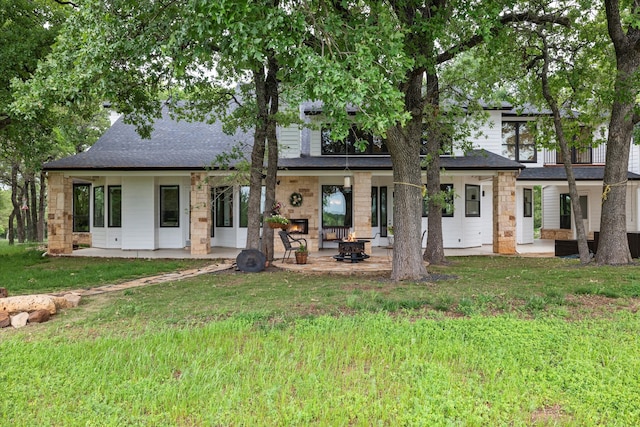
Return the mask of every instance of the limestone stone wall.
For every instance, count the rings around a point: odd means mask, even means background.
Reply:
[[[48,227],[48,253],[52,255],[71,254],[73,250],[73,231],[72,188],[72,182],[70,178],[65,177],[63,173],[59,172],[48,172],[48,215],[47,219]]]
[[[371,207],[372,203],[371,192],[372,173],[368,172],[354,172],[353,200],[354,218],[353,225],[355,236],[361,238],[368,238],[372,237],[371,222]]]
[[[87,232],[74,232],[73,235],[73,245],[76,246],[92,247],[92,237],[91,233]]]
[[[569,229],[541,229],[541,239],[562,240],[573,240],[573,230]]]
[[[303,176],[299,177],[279,177],[280,183],[276,189],[276,200],[282,203],[281,214],[288,218],[294,218],[307,219],[309,222],[309,233],[306,235],[299,235],[307,240],[309,251],[314,251],[318,249],[318,244],[321,215],[319,208],[320,199],[318,178],[310,176]],[[290,200],[290,196],[294,193],[300,193],[304,199],[300,207],[291,206]],[[274,250],[277,252],[283,252],[284,248],[278,235],[274,232]]]
[[[500,254],[516,254],[516,178],[517,172],[500,172],[493,179],[493,221],[494,225],[493,240],[493,252]]]
[[[190,217],[190,226],[191,254],[196,255],[207,254],[211,252],[211,247],[210,228],[212,224],[210,189],[210,184],[206,181],[207,175],[203,172],[201,173],[192,173],[190,191],[191,198]]]

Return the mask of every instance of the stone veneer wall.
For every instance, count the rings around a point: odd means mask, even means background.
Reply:
[[[321,218],[321,214],[319,210],[320,196],[318,193],[319,186],[318,177],[305,176],[301,177],[279,177],[280,183],[276,189],[276,200],[282,203],[281,214],[288,218],[308,219],[309,223],[308,235],[298,235],[307,240],[309,251],[313,251],[318,249],[319,230]],[[303,202],[301,206],[295,207],[290,204],[290,197],[293,192],[302,194]],[[284,252],[284,248],[276,230],[274,234],[274,250],[277,252]]]
[[[516,178],[517,172],[500,172],[493,179],[493,205],[494,209],[493,218],[494,222],[493,243],[493,252],[500,254],[516,254]]]
[[[72,190],[72,181],[60,172],[48,172],[48,179],[48,253],[52,255],[69,254],[73,253],[73,231]]]
[[[73,245],[87,246],[90,247],[92,246],[92,234],[88,232],[74,232],[73,235]]]
[[[541,239],[562,240],[573,240],[573,230],[569,229],[541,229]]]
[[[371,207],[372,203],[371,192],[372,173],[368,172],[354,172],[353,197],[353,202],[354,218],[353,225],[355,236],[361,238],[372,238],[371,219]]]
[[[212,221],[211,208],[210,185],[207,181],[207,173],[191,173],[191,189],[190,226],[191,254],[198,255],[209,254],[211,250],[210,226]]]

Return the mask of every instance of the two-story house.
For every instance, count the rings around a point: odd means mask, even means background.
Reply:
[[[253,135],[246,133],[225,134],[220,124],[192,123],[173,120],[167,114],[156,122],[150,139],[142,140],[132,127],[120,119],[86,152],[45,164],[49,182],[49,253],[71,253],[74,242],[100,248],[118,248],[124,250],[148,250],[189,247],[193,254],[209,253],[215,247],[244,248],[246,239],[248,185],[233,178],[233,171],[218,167],[215,162],[217,156],[229,152],[240,143],[250,148]],[[532,116],[518,115],[510,108],[488,110],[490,120],[473,142],[475,149],[469,153],[455,152],[441,157],[441,188],[447,195],[443,213],[443,234],[445,248],[466,248],[492,244],[495,253],[515,253],[516,244],[532,243],[534,239],[533,206],[533,186],[542,185],[543,207],[543,238],[557,238],[571,235],[571,213],[564,171],[554,153],[536,149],[529,127]],[[367,237],[373,246],[387,246],[393,223],[393,182],[391,161],[383,139],[362,133],[354,128],[346,141],[334,141],[328,128],[322,126],[319,111],[311,104],[301,106],[302,119],[317,124],[312,128],[293,126],[278,129],[280,153],[276,198],[283,206],[282,213],[292,221],[290,231],[304,235],[311,249],[336,246],[335,240],[349,231],[360,237]],[[604,147],[576,153],[576,173],[587,214],[587,230],[598,230]],[[638,188],[640,155],[634,146],[628,189],[628,230],[638,231]],[[357,139],[370,141],[365,152],[358,152],[352,143]],[[427,228],[426,202],[423,211],[423,230]]]

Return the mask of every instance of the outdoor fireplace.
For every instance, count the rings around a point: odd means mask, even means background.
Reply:
[[[287,231],[291,234],[308,234],[308,219],[289,219],[289,227]]]

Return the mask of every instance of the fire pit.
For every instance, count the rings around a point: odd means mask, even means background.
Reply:
[[[339,254],[333,257],[338,261],[342,261],[346,260],[355,263],[362,261],[370,257],[370,256],[365,253],[365,243],[369,243],[369,240],[355,239],[353,240],[347,240],[338,242],[338,248]]]

